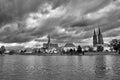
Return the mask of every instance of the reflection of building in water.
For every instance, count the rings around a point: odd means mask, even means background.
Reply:
[[[101,79],[103,79],[107,77],[106,73],[108,72],[108,67],[105,60],[106,60],[104,56],[100,56],[96,57],[95,63],[94,66],[95,64],[94,70],[95,68],[95,76],[96,80]]]
[[[71,49],[73,50],[77,50],[77,47],[72,43],[66,43],[64,47],[64,50],[67,51]]]

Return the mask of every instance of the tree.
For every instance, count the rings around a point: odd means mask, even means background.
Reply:
[[[116,52],[119,50],[120,46],[120,40],[116,39],[114,39],[110,41],[110,44]]]
[[[89,47],[89,52],[93,52],[93,48],[91,47]]]
[[[97,46],[97,50],[98,52],[102,52],[104,50],[103,46]]]
[[[1,46],[1,49],[2,53],[5,53],[6,49],[5,50],[5,46]]]
[[[82,52],[82,49],[80,45],[79,45],[77,49],[77,52],[80,53]]]

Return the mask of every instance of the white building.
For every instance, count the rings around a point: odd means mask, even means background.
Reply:
[[[65,43],[64,50],[67,51],[71,49],[74,50],[77,50],[77,47],[72,43],[67,43],[66,45]]]
[[[33,48],[25,48],[26,52],[24,53],[28,54],[32,54],[33,52]]]
[[[104,44],[103,47],[104,47],[104,51],[111,51],[111,46],[108,44]]]
[[[97,52],[97,47],[100,46],[104,47],[103,48],[103,51],[111,51],[111,48],[109,44],[97,44],[94,48],[93,46],[95,52],[96,50]]]

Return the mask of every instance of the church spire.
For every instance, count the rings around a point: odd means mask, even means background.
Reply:
[[[101,30],[99,26],[98,29],[98,34],[101,35]]]
[[[50,35],[48,35],[48,43],[50,43]]]
[[[94,28],[94,35],[96,35],[96,32]]]
[[[98,44],[104,44],[103,38],[100,27],[98,29]]]
[[[93,46],[96,46],[97,44],[97,37],[95,29],[94,30],[93,41]]]

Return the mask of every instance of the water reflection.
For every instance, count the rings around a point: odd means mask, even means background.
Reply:
[[[108,73],[108,69],[105,61],[105,57],[103,56],[96,56],[95,65],[94,63],[95,67],[95,78],[99,78],[97,79],[101,78],[105,78],[106,76],[107,71]]]
[[[0,56],[0,80],[91,80],[112,80],[117,79],[119,80],[120,72],[120,60],[119,56],[44,56],[46,57],[42,56]]]
[[[2,73],[3,73],[2,68],[3,70],[4,62],[4,57],[1,57],[0,55],[0,73]],[[2,74],[0,74],[0,80],[5,77],[2,76],[4,75]]]

